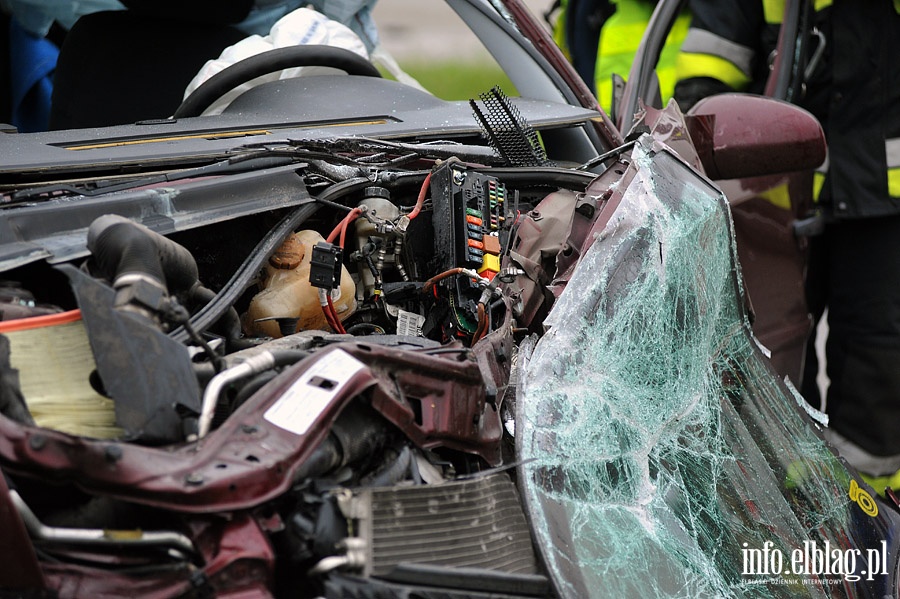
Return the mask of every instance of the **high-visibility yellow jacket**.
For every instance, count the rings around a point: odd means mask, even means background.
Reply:
[[[814,191],[829,215],[841,219],[900,214],[900,61],[896,58],[900,49],[900,0],[814,0],[811,21],[824,42],[812,40],[811,44],[824,43],[822,56],[805,82],[803,95],[796,102],[812,112],[822,123],[829,146],[828,159],[817,174]],[[763,88],[784,12],[784,0],[692,0],[693,19],[676,66],[679,88],[686,82],[709,78],[723,82],[734,90],[760,92]]]
[[[601,106],[609,113],[612,103],[614,74],[626,78],[655,5],[652,0],[612,0],[615,10],[603,24],[600,35],[594,74],[596,94]],[[679,48],[687,33],[690,19],[685,12],[674,24],[660,57],[657,67],[661,95],[664,104],[672,95],[676,79],[676,64]],[[569,47],[565,39],[566,19],[570,17],[569,0],[562,0],[562,13],[555,27],[554,34],[556,41],[565,51]]]

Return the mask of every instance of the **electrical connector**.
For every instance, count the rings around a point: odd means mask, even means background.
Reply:
[[[340,287],[342,266],[342,250],[340,246],[326,242],[318,242],[313,247],[310,264],[309,280],[312,286],[323,289],[331,290]]]

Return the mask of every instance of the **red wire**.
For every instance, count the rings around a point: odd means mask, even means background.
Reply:
[[[329,243],[333,243],[340,233],[339,246],[343,248],[347,226],[361,214],[361,211],[358,207],[351,210],[338,224],[325,240]]]
[[[347,229],[350,223],[354,221],[362,213],[361,211],[358,207],[353,209],[343,218],[329,235],[326,241],[332,244],[339,234],[339,247],[343,248],[345,244]],[[322,306],[323,313],[329,326],[336,332],[342,334],[347,334],[338,316],[331,297],[330,291],[326,291],[327,305]]]
[[[426,177],[420,190],[415,207],[408,217],[411,220],[417,217],[423,206],[425,197],[429,188],[430,181],[432,176],[432,172],[429,172]]]
[[[439,281],[451,276],[464,273],[464,268],[459,267],[449,269],[430,278],[423,285],[423,292],[427,292]]]
[[[334,322],[333,317],[327,305],[321,305],[322,312],[326,320],[327,325],[334,331],[337,332],[337,328]]]
[[[360,208],[356,208],[350,212],[343,222],[341,228],[340,236],[339,245],[342,249],[345,245],[346,232],[350,222],[354,221],[361,213]]]
[[[327,308],[330,313],[333,320],[332,328],[338,333],[342,334],[346,334],[346,331],[343,326],[338,316],[330,294],[329,292],[327,295]]]
[[[485,306],[483,303],[479,303],[477,311],[478,313],[478,324],[472,338],[472,346],[483,338],[487,332],[488,324],[487,316]]]
[[[338,333],[342,327],[336,313],[330,294],[327,290],[320,289],[320,304],[324,318],[325,318],[328,325],[334,332]],[[326,299],[325,303],[321,303],[321,297],[323,294]]]
[[[321,306],[323,314],[329,327],[335,332],[339,332],[339,327],[335,320],[334,315],[329,309],[328,305]]]

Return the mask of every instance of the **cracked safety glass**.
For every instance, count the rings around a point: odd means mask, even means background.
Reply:
[[[516,429],[521,460],[520,483],[539,546],[561,597],[860,597],[859,585],[888,584],[887,562],[896,549],[883,536],[894,514],[873,500],[823,442],[799,395],[775,374],[752,335],[745,309],[728,207],[723,194],[646,135],[636,144],[631,165],[636,174],[605,230],[587,253],[547,321],[550,327],[524,362],[518,399]],[[824,569],[815,551],[829,551],[842,560]]]

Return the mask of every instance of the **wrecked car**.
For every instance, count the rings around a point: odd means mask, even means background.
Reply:
[[[763,341],[754,335],[729,202],[714,182],[816,167],[825,154],[821,128],[809,114],[784,102],[740,95],[709,98],[687,114],[645,105],[625,138],[591,98],[539,24],[518,1],[448,0],[504,69],[518,94],[492,89],[469,101],[446,101],[388,77],[341,52],[316,48],[316,59],[349,72],[267,82],[246,91],[215,117],[201,112],[240,77],[187,100],[171,119],[0,137],[0,315],[0,553],[2,594],[71,597],[371,597],[474,598],[671,596],[880,597],[897,595],[898,517],[821,439],[822,419],[772,366]],[[773,120],[781,124],[777,134],[753,135]]]

